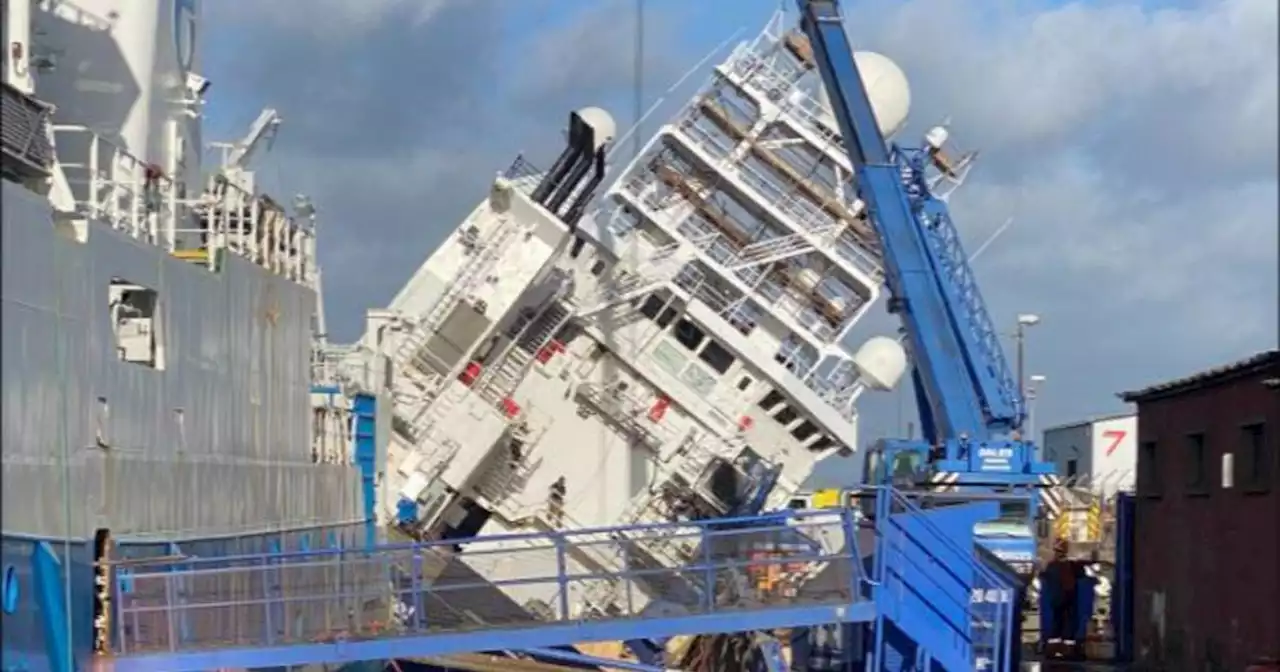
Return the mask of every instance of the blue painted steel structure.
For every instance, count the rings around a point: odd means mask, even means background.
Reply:
[[[376,397],[367,393],[356,393],[352,399],[352,427],[354,459],[361,473],[361,491],[365,523],[365,546],[372,548],[378,542],[378,531],[376,519],[377,486],[377,437],[376,433],[377,401]]]
[[[935,149],[926,145],[917,150],[887,145],[879,130],[848,41],[836,0],[798,0],[803,28],[809,38],[857,179],[858,189],[883,248],[886,281],[892,296],[889,309],[901,316],[914,366],[913,379],[918,395],[924,441],[885,440],[884,453],[911,452],[929,457],[932,446],[943,447],[939,459],[921,461],[936,470],[981,475],[984,484],[1005,486],[1034,484],[1036,474],[1052,472],[1052,466],[1035,461],[1031,443],[1020,440],[1015,433],[1024,420],[1024,404],[946,207],[929,189],[926,171]]]
[[[1003,595],[1013,588],[975,555],[972,539],[949,531],[993,515],[997,503],[985,502],[925,511],[904,494],[884,489],[876,521],[858,521],[853,510],[791,512],[724,521],[605,528],[549,534],[492,536],[468,540],[456,554],[450,550],[457,540],[351,550],[329,549],[217,558],[173,558],[129,565],[127,573],[117,571],[113,668],[122,671],[252,668],[435,656],[482,650],[534,650],[592,640],[659,639],[680,634],[739,632],[878,621],[877,638],[883,641],[880,670],[907,660],[932,661],[948,670],[974,670],[975,662],[989,659],[1007,664],[1014,609],[1009,600],[991,599],[974,604],[973,595]],[[467,591],[491,586],[445,581],[445,568],[469,555],[532,553],[557,570],[498,582],[522,586],[551,586],[557,597],[553,615],[480,625],[451,616],[450,601],[476,608]],[[680,536],[693,538],[700,550],[694,563],[680,568],[625,567],[615,572],[576,570],[568,560],[582,547],[615,544],[621,558],[626,548]],[[598,582],[611,582],[629,596],[680,583],[688,590],[664,592],[668,609],[663,616],[647,616],[639,605],[625,613],[595,618],[572,613],[569,595]],[[337,595],[328,586],[333,574],[372,565],[412,572],[405,589]],[[762,591],[747,580],[748,573],[774,564],[805,568],[829,577],[789,595]],[[349,606],[372,600],[398,600],[413,607],[411,615],[396,625],[352,621]],[[821,547],[796,546],[793,554],[749,561],[743,550],[761,539],[799,533],[827,540]]]
[[[927,171],[931,165],[944,169],[938,155],[942,148],[926,142],[914,149],[888,145],[879,129],[849,41],[837,0],[797,0],[803,32],[807,35],[867,211],[882,246],[890,311],[900,315],[913,365],[912,376],[924,440],[881,439],[869,453],[865,478],[874,483],[929,487],[934,475],[955,475],[948,483],[966,492],[1014,492],[1010,506],[996,503],[988,518],[1017,523],[1026,533],[1000,534],[998,544],[991,538],[991,552],[1031,560],[1035,544],[1031,528],[1037,514],[1041,477],[1053,474],[1053,465],[1037,461],[1033,444],[1018,434],[1025,417],[1024,400],[1008,364],[945,203],[931,193]],[[959,622],[959,611],[929,611],[938,603],[912,605],[910,595],[901,603],[885,601],[886,611],[876,620],[873,669],[928,669],[930,657],[949,669],[962,669],[965,661],[980,669],[1011,664],[1016,658],[1010,638],[993,637],[985,654],[964,658],[948,648],[947,626]],[[933,508],[928,514],[945,530],[953,530],[958,549],[970,548],[979,520],[965,516],[973,506]],[[976,595],[971,608],[967,603],[963,612],[983,621],[988,594]],[[1020,585],[1017,590],[996,591],[997,601],[1015,607],[1020,601]],[[995,572],[1008,570],[997,560],[985,580],[998,583]],[[874,516],[882,517],[888,498],[878,496]],[[924,521],[924,515],[906,520]]]

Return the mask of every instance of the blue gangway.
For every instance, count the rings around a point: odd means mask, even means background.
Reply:
[[[99,670],[172,672],[426,658],[478,651],[529,651],[593,641],[658,640],[684,634],[730,633],[860,622],[876,624],[881,637],[910,636],[944,669],[1008,669],[980,664],[995,655],[1008,605],[986,605],[975,611],[968,596],[1000,587],[975,558],[973,544],[952,541],[933,517],[898,494],[886,493],[883,515],[862,521],[854,510],[793,511],[732,520],[639,525],[347,549],[304,550],[221,558],[183,557],[131,562],[114,570],[111,654],[94,661]],[[767,555],[748,552],[777,540],[786,553]],[[682,552],[684,563],[665,567],[654,558]],[[479,569],[504,564],[498,580],[487,580]],[[607,609],[593,606],[601,595],[609,596]],[[816,543],[794,544],[797,531]]]

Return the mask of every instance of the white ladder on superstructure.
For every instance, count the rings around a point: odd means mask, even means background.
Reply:
[[[492,271],[505,250],[521,231],[521,227],[515,226],[503,218],[497,221],[496,230],[476,245],[476,258],[466,265],[462,273],[458,275],[432,307],[419,319],[412,330],[401,341],[397,347],[391,361],[397,371],[407,368],[415,356],[428,341],[438,327],[460,300],[476,288]]]
[[[812,229],[806,233],[794,233],[752,243],[744,247],[725,265],[728,270],[738,270],[745,267],[762,265],[783,260],[813,251],[815,248],[810,239],[812,237],[827,243],[833,242],[841,227],[836,224]]]
[[[496,365],[482,375],[475,388],[480,397],[491,403],[496,404],[509,397],[522,380],[537,356],[575,315],[576,303],[569,297],[558,298],[553,297],[518,330],[504,350]]]

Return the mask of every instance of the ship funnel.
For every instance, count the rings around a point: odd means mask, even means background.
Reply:
[[[583,212],[594,191],[603,180],[605,168],[605,152],[616,136],[616,125],[611,116],[601,108],[587,107],[571,113],[568,134],[568,145],[533,192],[532,199],[556,214],[572,228]],[[576,192],[576,196],[566,212],[560,213],[562,207]],[[594,173],[586,183],[582,182],[589,172]]]

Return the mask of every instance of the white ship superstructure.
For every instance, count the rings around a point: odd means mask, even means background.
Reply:
[[[726,516],[784,506],[822,458],[857,449],[857,400],[866,389],[893,389],[907,368],[898,340],[879,336],[853,348],[848,333],[879,297],[883,278],[877,244],[851,188],[849,167],[805,38],[777,16],[755,40],[739,45],[699,94],[656,134],[601,195],[594,194],[615,129],[607,113],[592,107],[572,115],[566,153],[545,173],[520,158],[492,184],[491,192],[415,273],[385,311],[371,311],[362,349],[387,355],[398,402],[379,505],[387,521],[417,536],[435,538]],[[911,96],[905,76],[889,58],[863,52],[857,57],[882,130],[895,134],[905,122]],[[535,553],[469,561],[476,572],[492,581],[556,569],[533,566]],[[689,550],[674,540],[633,550],[627,562],[674,566]],[[623,560],[606,544],[598,554],[580,551],[571,559],[586,571],[618,571]],[[597,591],[568,597],[574,608],[608,609],[616,598],[607,582]],[[558,598],[545,591],[504,586],[507,595],[526,608]]]

